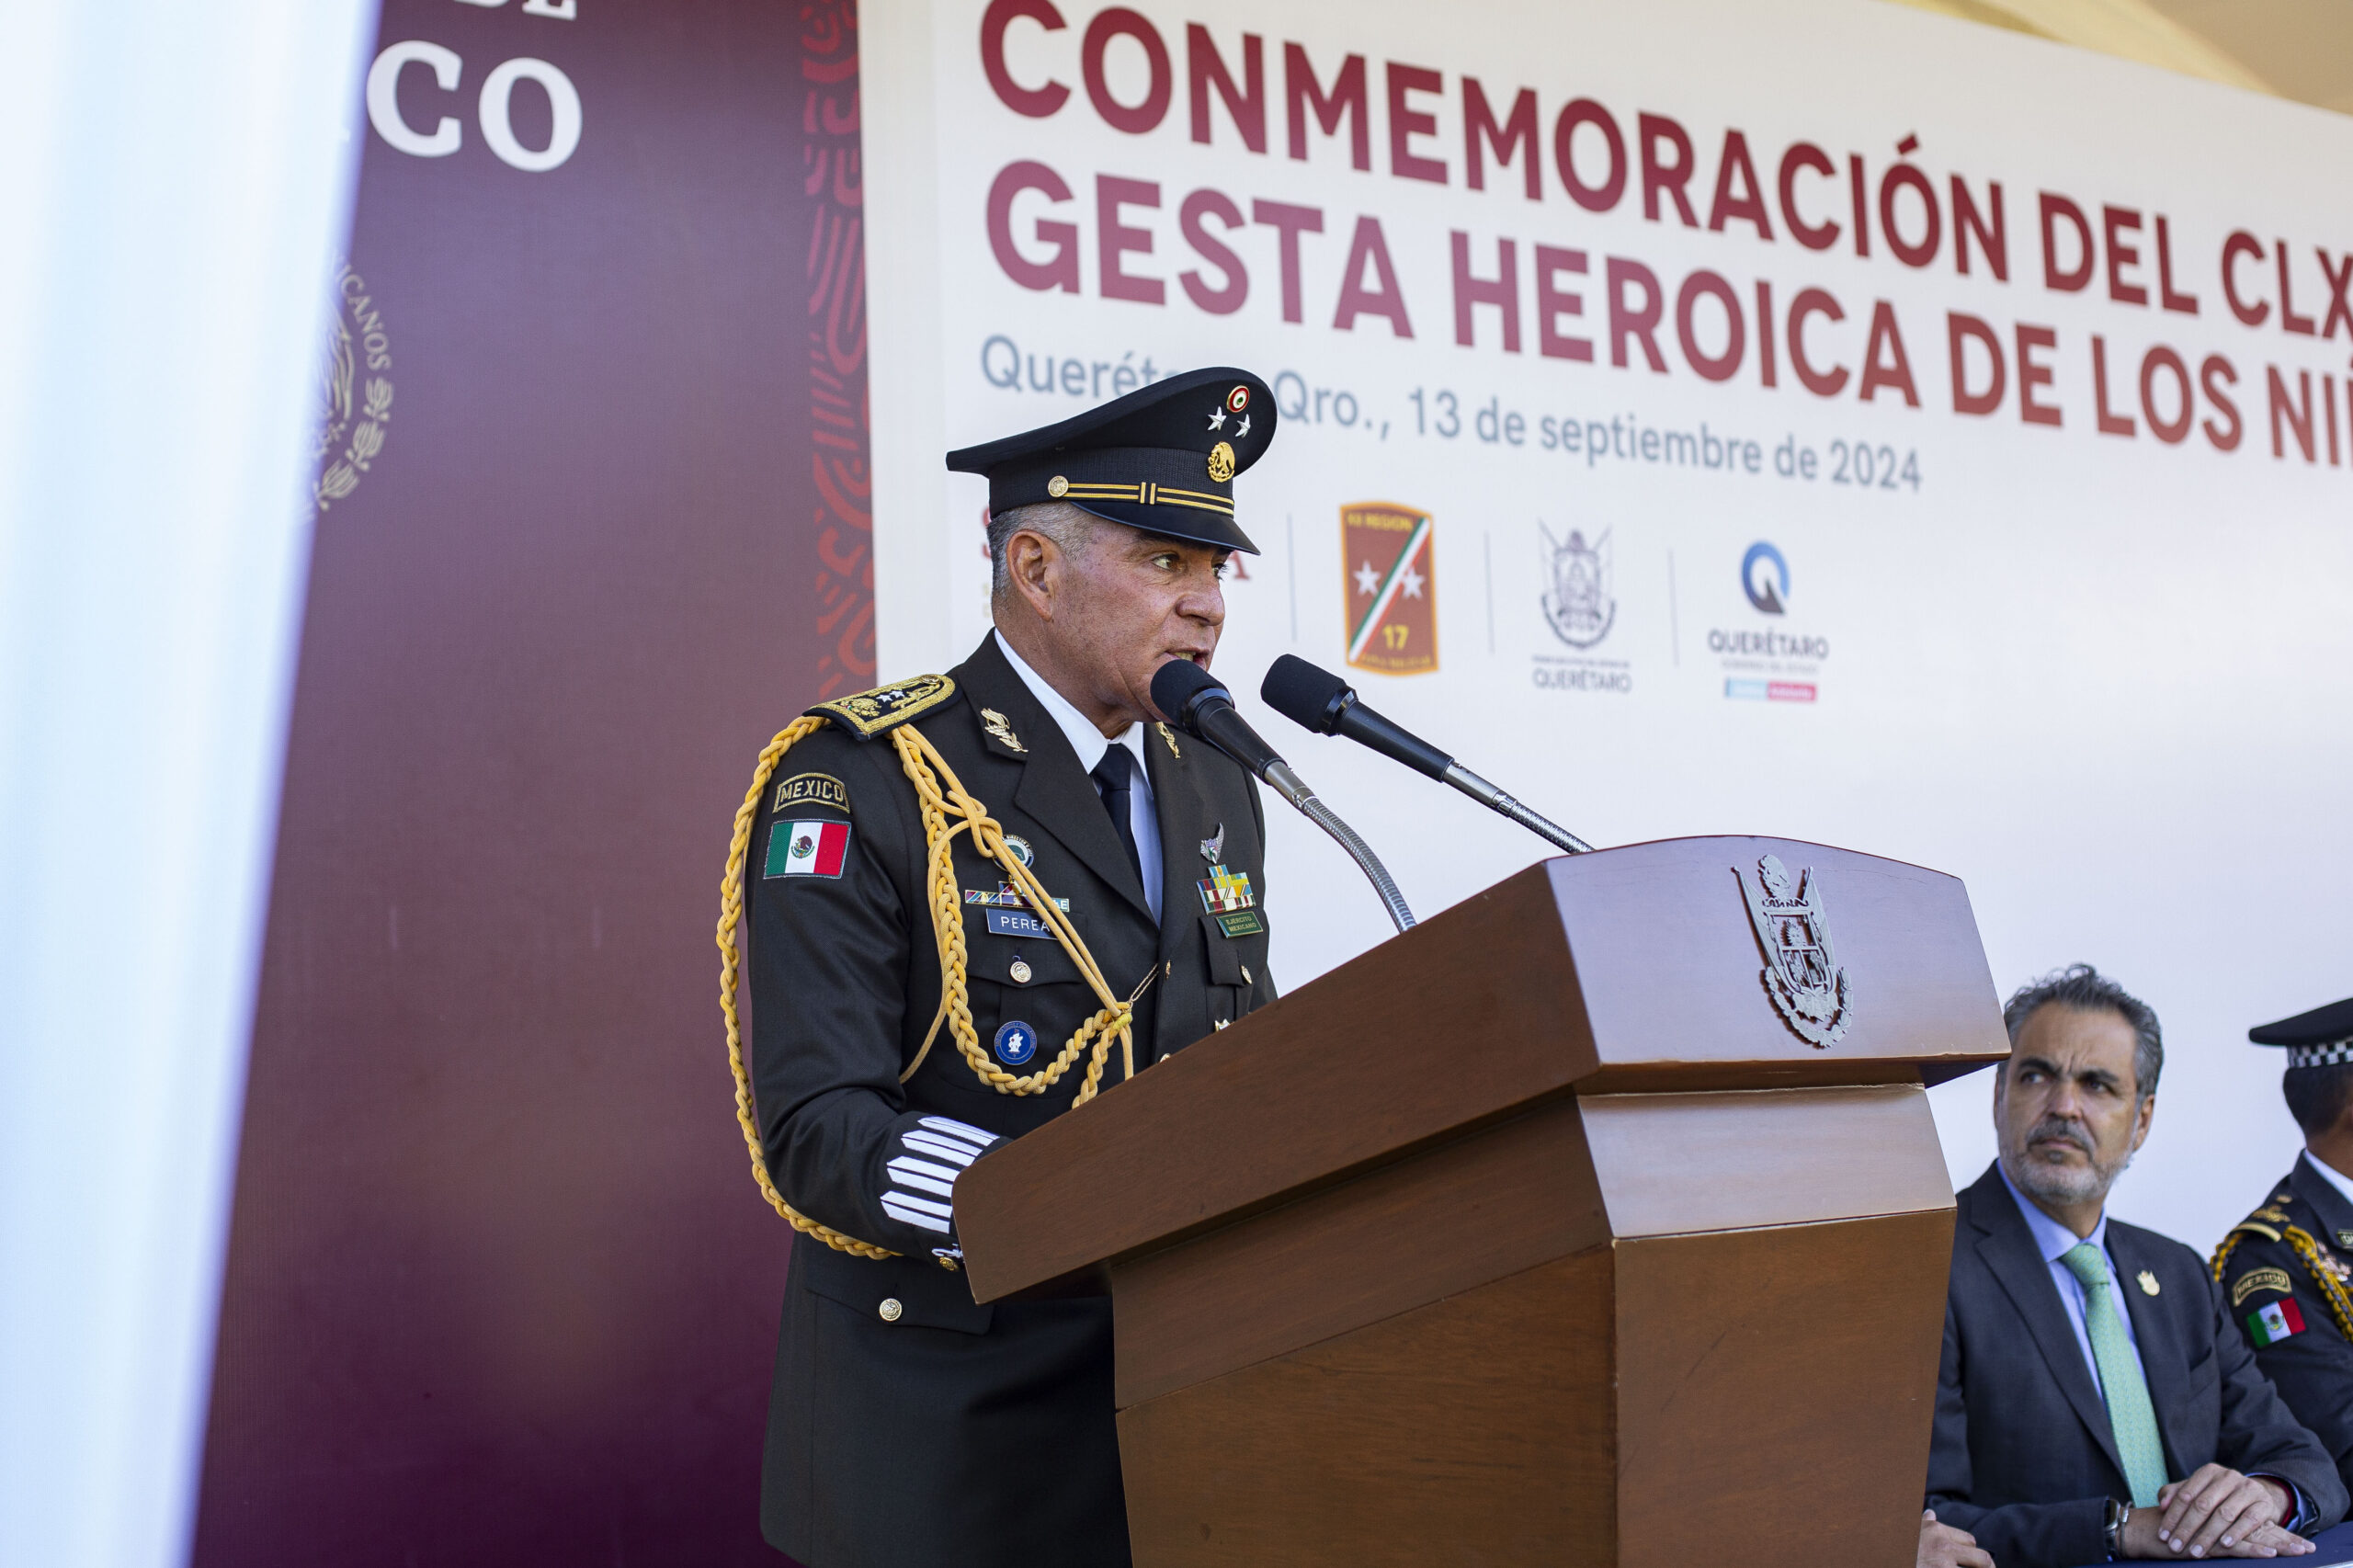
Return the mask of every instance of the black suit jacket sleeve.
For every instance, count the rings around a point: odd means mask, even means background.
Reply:
[[[1970,1532],[2002,1568],[2023,1563],[2092,1563],[2105,1560],[2105,1498],[2078,1498],[2049,1503],[2012,1503],[1991,1508],[1971,1501],[1973,1486],[1966,1403],[1963,1394],[1963,1348],[1953,1304],[1948,1297],[1927,1491],[1927,1506],[1944,1523]]]
[[[920,1258],[952,1241],[949,1221],[937,1215],[920,1224],[901,1217],[950,1202],[944,1194],[893,1180],[890,1162],[911,1158],[937,1170],[954,1166],[932,1138],[973,1143],[926,1130],[900,1082],[912,1012],[916,1039],[937,1006],[938,981],[927,916],[909,903],[924,841],[915,801],[889,741],[859,743],[829,727],[802,739],[780,760],[750,844],[745,874],[752,940],[748,944],[754,1075],[763,1144],[772,1180],[795,1210],[850,1236]],[[795,818],[849,821],[851,840],[841,876],[767,875],[769,834]],[[775,811],[776,782],[809,771],[838,778],[847,790],[848,812],[802,804]]]

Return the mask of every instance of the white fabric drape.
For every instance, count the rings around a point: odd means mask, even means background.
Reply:
[[[203,1427],[221,1260],[311,519],[309,472],[329,281],[347,232],[359,85],[376,19],[373,0],[254,0],[199,6],[161,0],[0,0],[0,1562],[53,1568],[159,1568],[186,1559]]]

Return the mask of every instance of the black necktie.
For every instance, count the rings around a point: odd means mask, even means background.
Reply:
[[[1141,863],[1131,816],[1131,778],[1135,762],[1124,744],[1112,744],[1090,773],[1131,865],[1141,880]]]

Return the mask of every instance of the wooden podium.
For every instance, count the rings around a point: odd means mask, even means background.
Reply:
[[[1894,1568],[1912,1562],[1924,1487],[1953,1214],[1952,1194],[1922,1085],[2001,1059],[2008,1046],[1964,888],[1948,875],[1817,845],[1724,836],[1642,844],[1533,865],[977,1163],[958,1184],[960,1231],[976,1298],[1108,1289],[1115,1300],[1119,1436],[1137,1564],[1736,1564]]]

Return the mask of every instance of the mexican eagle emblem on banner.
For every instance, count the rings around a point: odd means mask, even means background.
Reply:
[[[1392,675],[1431,673],[1438,668],[1430,514],[1390,502],[1347,504],[1341,508],[1341,531],[1347,644],[1345,662],[1352,667]]]

